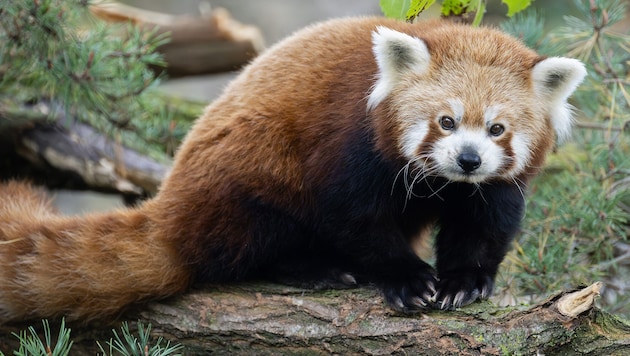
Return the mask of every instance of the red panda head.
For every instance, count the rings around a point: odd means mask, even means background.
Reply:
[[[380,125],[388,127],[398,153],[420,171],[422,176],[440,176],[452,181],[478,183],[496,180],[513,180],[523,175],[537,171],[556,139],[563,140],[568,136],[571,125],[571,112],[567,99],[586,75],[583,64],[575,59],[556,57],[543,59],[511,37],[491,29],[477,29],[456,25],[441,25],[415,34],[410,26],[404,33],[382,26],[373,32],[373,51],[378,68],[377,79],[368,98],[368,109],[387,122]]]

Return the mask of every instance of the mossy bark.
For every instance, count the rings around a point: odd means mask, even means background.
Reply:
[[[540,304],[532,307],[504,308],[497,307],[488,302],[477,303],[453,312],[432,311],[413,315],[399,315],[385,306],[379,293],[371,287],[345,290],[311,291],[269,284],[254,283],[230,286],[218,286],[194,291],[170,300],[152,303],[128,313],[121,318],[151,323],[154,335],[185,345],[185,355],[228,354],[343,354],[504,355],[561,354],[584,355],[630,355],[630,324],[593,306],[576,317],[567,317],[558,312],[556,303],[564,293],[557,294]],[[97,350],[95,340],[109,340],[113,325],[86,326],[74,323],[70,325],[75,343],[73,350],[76,354],[93,353]],[[0,326],[0,349],[9,350],[17,344],[7,332],[27,327],[24,325]]]

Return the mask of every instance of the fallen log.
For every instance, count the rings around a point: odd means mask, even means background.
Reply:
[[[602,284],[596,284],[581,290],[559,293],[532,307],[500,308],[489,302],[476,303],[453,312],[432,311],[413,315],[396,314],[385,306],[379,293],[371,288],[314,291],[263,283],[250,283],[237,285],[208,287],[165,301],[155,302],[126,314],[122,318],[152,324],[153,335],[185,345],[184,355],[229,354],[363,354],[374,355],[393,354],[458,355],[555,354],[626,355],[630,352],[630,324],[595,307],[592,302],[598,294]],[[88,326],[72,323],[73,351],[79,354],[93,354],[97,349],[94,339],[107,340],[111,337],[111,325]],[[0,350],[11,350],[17,343],[8,336],[0,336]],[[24,324],[0,326],[0,335],[8,335],[24,328]]]
[[[0,126],[0,155],[3,159],[0,163],[0,179],[7,179],[11,178],[26,179],[51,188],[88,189],[103,192],[120,194],[131,199],[154,194],[170,168],[169,162],[159,162],[108,137],[91,126],[67,117],[53,105],[43,102],[35,106],[26,106],[18,111],[0,113],[0,120],[17,123],[14,125]]]
[[[92,190],[108,193],[117,193],[132,200],[153,195],[169,169],[173,152],[179,144],[179,139],[203,109],[203,103],[173,97],[157,93],[153,99],[164,104],[155,107],[156,113],[148,111],[147,116],[160,115],[159,110],[165,106],[172,114],[172,119],[161,128],[153,124],[151,133],[145,129],[148,125],[140,121],[124,130],[98,129],[83,122],[89,122],[79,113],[67,114],[59,101],[42,100],[36,103],[0,103],[0,180],[13,179],[24,179],[55,189]]]
[[[185,15],[173,15],[145,10],[115,2],[97,2],[90,6],[90,10],[96,17],[111,23],[122,23],[129,22],[141,28],[148,30],[157,29],[158,33],[169,33],[170,41],[156,50],[162,53],[167,64],[167,73],[171,77],[236,70],[248,62],[265,48],[264,39],[259,29],[253,26],[243,24],[233,19],[227,10],[220,8],[203,10],[199,16]]]
[[[136,195],[141,196],[157,192],[158,187],[167,172],[169,167],[126,147],[106,137],[90,126],[75,122],[68,127],[62,126],[57,123],[40,124],[19,133],[18,141],[15,148],[21,156],[29,160],[31,164],[53,168],[60,174],[70,174],[79,178],[92,190],[118,193],[125,195]]]

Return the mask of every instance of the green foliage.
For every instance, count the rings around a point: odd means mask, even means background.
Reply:
[[[14,355],[19,356],[27,356],[31,355],[36,356],[42,355],[59,356],[69,355],[72,345],[72,341],[70,341],[70,329],[65,327],[65,322],[62,320],[58,336],[57,341],[54,345],[51,342],[51,333],[49,324],[47,320],[43,320],[44,340],[40,338],[35,330],[32,326],[28,328],[28,331],[23,331],[18,334],[13,333],[20,341],[20,347],[18,351],[14,352]]]
[[[380,0],[381,9],[385,16],[403,20],[412,21],[421,13],[432,6],[437,1],[433,0]],[[472,23],[475,27],[481,24],[486,7],[486,0],[442,0],[440,9],[443,16],[460,16],[464,14],[471,13],[476,14]],[[511,17],[515,14],[527,8],[531,5],[531,0],[502,0],[508,7],[508,11],[507,16]]]
[[[617,205],[619,196],[609,196],[606,188],[610,186],[610,179],[601,175],[606,169],[603,161],[593,154],[603,147],[589,146],[582,149],[572,145],[573,152],[563,149],[561,159],[566,161],[558,171],[545,174],[536,181],[527,209],[526,222],[524,233],[516,243],[517,248],[510,261],[516,265],[523,293],[528,295],[544,293],[574,286],[589,284],[604,277],[609,267],[608,261],[613,259],[614,242],[623,239],[628,215]],[[597,143],[602,144],[598,138]]]
[[[553,35],[553,40],[561,46],[563,51],[569,55],[580,59],[587,63],[590,75],[585,90],[579,92],[576,100],[587,117],[598,118],[600,122],[606,119],[613,119],[608,124],[622,124],[630,119],[630,97],[628,87],[628,60],[630,60],[630,34],[617,33],[612,26],[625,18],[627,2],[623,1],[595,1],[592,7],[588,1],[576,1],[576,6],[583,16],[578,17],[570,16],[565,17],[566,25]]]
[[[444,0],[442,3],[441,14],[444,16],[448,16],[452,14],[457,16],[460,15],[466,11],[472,0]],[[471,9],[469,11],[477,11]]]
[[[630,315],[630,296],[616,280],[624,280],[623,273],[630,273],[617,264],[623,257],[615,257],[615,246],[628,246],[627,235],[629,211],[624,203],[630,196],[630,185],[626,183],[630,174],[630,138],[628,134],[628,123],[630,119],[630,86],[627,63],[630,58],[630,35],[613,32],[612,25],[623,19],[625,2],[616,0],[580,0],[575,2],[579,17],[565,17],[565,26],[554,31],[544,31],[539,13],[530,12],[517,16],[502,26],[504,30],[522,38],[529,45],[548,55],[567,55],[581,59],[586,64],[589,75],[574,96],[573,103],[579,120],[574,135],[574,143],[561,148],[550,161],[546,170],[532,185],[522,236],[516,242],[516,249],[509,255],[505,265],[506,275],[499,279],[499,286],[515,295],[542,296],[548,292],[603,280],[611,288],[605,289],[607,306],[610,311]]]
[[[381,10],[386,17],[398,19],[404,19],[407,17],[407,13],[411,6],[411,0],[380,0],[380,4]]]
[[[508,7],[508,11],[507,16],[510,17],[514,16],[515,14],[524,10],[530,6],[531,4],[531,0],[502,0],[502,3],[506,4]]]
[[[138,323],[138,337],[134,336],[129,329],[128,323],[124,322],[121,328],[122,337],[117,334],[116,330],[112,330],[114,337],[105,344],[110,347],[106,350],[99,342],[98,345],[103,355],[114,355],[114,351],[118,354],[125,356],[143,356],[147,355],[158,356],[165,356],[173,354],[183,349],[182,345],[175,345],[171,346],[169,341],[163,346],[163,338],[160,336],[152,347],[150,335],[151,325],[148,325],[145,329],[143,323]]]
[[[409,8],[406,13],[406,19],[408,20],[412,20],[420,13],[424,11],[435,3],[435,0],[412,0]]]
[[[115,329],[111,329],[114,337],[107,342],[107,349],[97,343],[103,355],[144,356],[157,356],[180,355],[176,353],[183,349],[183,345],[174,345],[172,347],[168,341],[163,345],[164,340],[160,336],[153,344],[150,335],[151,327],[150,323],[146,328],[140,321],[137,325],[137,338],[129,328],[128,324],[124,322],[120,330],[120,335]],[[20,348],[12,354],[19,356],[64,356],[71,355],[72,341],[70,341],[70,334],[71,330],[65,326],[65,322],[62,320],[57,340],[53,347],[51,337],[51,333],[50,326],[47,320],[43,320],[44,340],[43,341],[33,327],[29,327],[27,331],[23,331],[18,334],[12,334],[20,340]],[[0,356],[4,355],[0,350]]]
[[[522,40],[528,47],[536,49],[538,53],[549,56],[562,54],[563,50],[558,43],[552,43],[550,36],[547,36],[548,31],[545,27],[545,19],[541,11],[534,8],[530,8],[517,14],[508,21],[501,23],[501,29],[506,32],[509,33]]]
[[[134,26],[105,24],[92,17],[88,9],[89,0],[15,0],[2,2],[0,6],[0,111],[17,115],[6,115],[0,126],[23,126],[32,122],[33,116],[17,114],[42,102],[51,108],[48,119],[81,120],[117,139],[123,138],[128,142],[135,142],[142,152],[163,152],[157,142],[172,140],[179,141],[190,125],[179,128],[168,113],[174,111],[162,100],[158,100],[155,89],[159,82],[150,67],[165,65],[162,57],[155,51],[157,47],[167,42],[168,37],[155,31],[143,31]]]

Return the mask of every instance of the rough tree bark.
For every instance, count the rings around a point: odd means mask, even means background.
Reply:
[[[262,283],[251,283],[231,286],[217,286],[191,292],[167,301],[155,302],[125,314],[122,319],[151,323],[154,335],[185,345],[185,355],[230,354],[356,354],[381,355],[385,354],[468,355],[542,354],[549,355],[630,355],[630,324],[593,306],[593,298],[598,295],[601,283],[573,292],[556,294],[538,305],[527,308],[499,308],[488,302],[477,303],[453,312],[434,311],[415,315],[403,315],[394,313],[385,306],[378,292],[371,288],[313,291]],[[76,354],[93,354],[97,350],[94,339],[107,340],[111,337],[111,325],[90,326],[71,324]],[[26,324],[0,326],[0,350],[11,350],[17,343],[8,333],[24,329]]]

